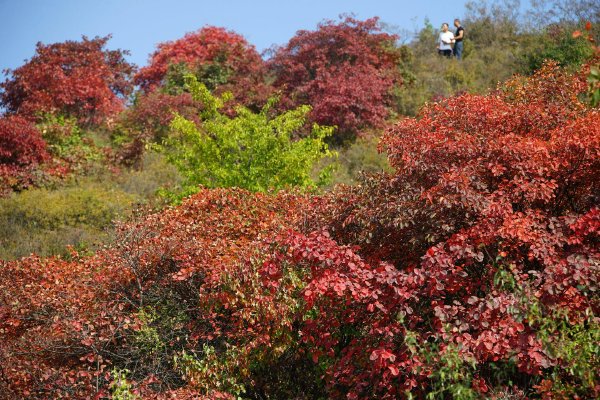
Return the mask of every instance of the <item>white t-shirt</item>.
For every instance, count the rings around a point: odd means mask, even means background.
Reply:
[[[454,38],[454,34],[450,31],[446,31],[448,32],[440,32],[439,39],[439,49],[442,50],[452,50],[450,43]]]

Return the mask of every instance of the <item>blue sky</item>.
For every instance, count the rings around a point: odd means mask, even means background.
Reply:
[[[361,19],[378,15],[385,23],[405,29],[411,32],[423,26],[423,21],[427,16],[435,26],[464,14],[463,1],[349,0],[298,0],[294,1],[254,0],[174,0],[168,1],[144,0],[0,0],[0,39],[0,70],[17,67],[32,56],[37,42],[50,43],[68,40],[78,40],[83,35],[91,36],[113,34],[107,47],[131,50],[129,60],[141,66],[146,64],[149,56],[157,43],[182,37],[187,32],[194,31],[205,25],[222,26],[242,34],[261,51],[275,44],[285,44],[299,29],[314,29],[319,21],[326,19],[336,19],[341,13],[354,13]]]

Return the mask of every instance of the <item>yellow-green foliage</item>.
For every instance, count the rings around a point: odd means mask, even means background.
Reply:
[[[71,170],[77,174],[87,174],[105,160],[105,157],[100,146],[103,142],[101,132],[82,130],[77,124],[76,119],[57,115],[47,114],[38,125],[38,127],[47,143],[49,152],[56,158],[68,163]]]
[[[41,255],[65,254],[67,244],[82,248],[87,248],[105,239],[107,235],[106,228],[111,226],[113,219],[125,217],[135,202],[135,197],[107,184],[91,182],[55,190],[43,189],[34,189],[17,193],[0,200],[0,258],[5,259],[16,258],[34,253]]]
[[[331,185],[340,184],[346,184],[351,185],[357,183],[361,173],[367,173],[390,172],[391,170],[386,154],[378,151],[379,136],[375,135],[370,135],[365,137],[359,138],[353,143],[347,147],[339,150],[337,159],[329,159],[324,162],[329,163],[335,163],[335,169],[332,174]]]
[[[204,344],[201,352],[202,356],[198,358],[188,353],[183,352],[179,355],[174,357],[174,363],[181,374],[188,383],[202,394],[207,394],[211,392],[215,386],[221,391],[234,395],[238,397],[247,391],[239,380],[237,370],[238,359],[240,354],[244,352],[235,346],[228,346],[224,352],[218,353],[215,351],[214,347]]]
[[[319,185],[322,181],[313,179],[311,173],[315,164],[321,159],[332,155],[324,139],[332,134],[333,128],[314,125],[310,136],[299,140],[291,140],[305,124],[307,115],[310,111],[310,106],[302,106],[275,116],[271,115],[274,101],[269,102],[259,114],[242,107],[236,108],[236,117],[231,117],[219,112],[228,97],[215,97],[193,76],[187,75],[186,83],[195,100],[203,103],[202,124],[198,127],[195,123],[177,115],[171,125],[173,132],[158,149],[166,154],[167,158],[184,175],[184,194],[196,192],[199,184],[208,187],[238,187],[254,191],[264,191],[272,188],[279,189],[289,187],[311,187]]]
[[[112,381],[110,385],[111,393],[111,398],[114,400],[135,400],[140,398],[133,393],[133,386],[126,378],[129,371],[125,370],[114,369],[111,371]]]
[[[158,153],[151,151],[147,151],[142,157],[139,169],[126,170],[119,176],[115,180],[119,188],[128,193],[138,198],[145,203],[155,206],[160,206],[163,199],[157,195],[159,189],[164,189],[174,191],[180,189],[181,185],[182,177],[174,166],[167,162],[164,156]]]

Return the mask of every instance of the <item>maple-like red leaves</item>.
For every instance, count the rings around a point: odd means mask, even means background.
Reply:
[[[31,258],[0,265],[0,392],[10,397],[108,397],[114,377],[108,371],[127,370],[133,392],[145,398],[238,396],[243,388],[249,398],[324,398],[369,399],[424,398],[432,392],[450,396],[449,387],[483,397],[493,393],[526,393],[533,397],[598,397],[596,337],[597,333],[600,221],[600,113],[577,100],[586,85],[580,75],[571,76],[550,63],[531,78],[516,77],[490,96],[465,95],[425,106],[418,117],[402,120],[388,129],[381,143],[396,172],[367,177],[359,186],[341,187],[322,196],[290,194],[253,194],[237,189],[202,190],[181,205],[122,224],[116,243],[94,255],[65,260]]]
[[[39,164],[47,160],[49,156],[46,150],[46,143],[42,138],[40,133],[33,124],[21,117],[15,116],[6,116],[0,118],[0,190],[11,188],[27,186],[31,182],[33,169]]]
[[[36,54],[22,66],[9,72],[10,76],[4,83],[0,84],[0,102],[8,111],[35,120],[44,113],[58,113],[75,117],[82,123],[99,123],[105,118],[113,115],[123,109],[123,99],[131,93],[133,88],[130,78],[135,68],[124,59],[125,51],[119,50],[108,50],[104,48],[111,36],[89,39],[84,36],[81,41],[69,41],[46,45],[39,42],[36,47]]]
[[[403,120],[388,130],[381,143],[397,173],[369,178],[359,187],[340,189],[317,203],[314,222],[329,229],[335,240],[345,244],[361,246],[358,254],[371,261],[385,260],[393,263],[400,272],[393,278],[396,294],[377,298],[381,306],[367,306],[363,312],[370,312],[368,326],[394,328],[402,334],[408,329],[419,333],[421,344],[435,338],[439,346],[458,346],[464,361],[475,359],[479,373],[477,388],[496,379],[486,367],[489,363],[514,362],[521,374],[540,375],[569,362],[551,350],[547,335],[558,336],[565,327],[549,333],[541,321],[558,312],[567,313],[573,326],[583,321],[592,324],[599,305],[597,295],[599,254],[596,245],[599,233],[596,219],[600,177],[600,115],[597,110],[586,109],[576,96],[586,90],[580,76],[571,77],[552,64],[548,64],[531,78],[515,78],[496,94],[485,96],[466,95],[425,106],[418,117]],[[357,371],[345,365],[330,371],[335,380],[360,397],[370,396],[354,378]],[[426,384],[418,370],[426,371],[435,365],[416,367],[425,361],[415,356],[405,365],[406,376],[398,383],[407,384],[415,380]],[[381,333],[377,340],[397,356],[407,349]],[[325,330],[333,337],[345,330],[320,315]],[[357,354],[367,355],[351,344],[343,350],[353,354],[352,365],[356,365]],[[403,326],[388,322],[389,314],[403,316]],[[365,349],[365,333],[353,337],[358,347]],[[566,369],[555,374],[566,381],[573,379]],[[539,307],[535,318],[529,307]],[[352,316],[353,325],[361,315],[357,313]],[[382,386],[381,397],[390,386]],[[584,390],[598,390],[593,385]]]
[[[217,94],[227,91],[232,92],[237,103],[252,107],[260,107],[267,98],[270,91],[264,81],[265,67],[263,60],[253,46],[249,44],[243,36],[223,28],[211,26],[206,26],[196,32],[186,34],[183,38],[170,42],[160,43],[157,49],[151,56],[149,65],[140,69],[135,78],[135,82],[140,85],[145,92],[150,92],[167,83],[167,79],[183,82],[182,78],[184,73],[192,73],[211,90],[216,90]]]
[[[377,18],[361,21],[348,17],[339,23],[328,21],[321,23],[316,31],[300,31],[283,47],[276,49],[273,57],[269,62],[269,67],[276,77],[274,86],[283,91],[282,104],[288,108],[303,104],[309,104],[313,107],[312,120],[323,125],[334,125],[338,127],[337,140],[341,142],[354,136],[363,129],[381,125],[388,114],[392,88],[402,82],[397,67],[401,55],[394,46],[396,36],[383,33]]]

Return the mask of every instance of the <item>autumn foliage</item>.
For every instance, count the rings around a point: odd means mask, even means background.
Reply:
[[[269,68],[276,77],[274,86],[283,92],[283,103],[292,106],[307,104],[313,105],[312,119],[319,124],[337,126],[339,130],[337,139],[341,142],[356,135],[362,129],[381,126],[389,112],[392,89],[402,81],[397,66],[401,58],[400,52],[394,45],[396,36],[382,32],[378,19],[374,18],[362,21],[348,17],[341,22],[327,21],[320,24],[316,31],[300,30],[286,45],[275,50],[274,56],[269,61]]]
[[[360,185],[339,188],[321,196],[286,192],[253,194],[239,189],[202,189],[178,206],[121,224],[114,244],[88,257],[73,253],[70,260],[30,258],[0,265],[0,391],[2,398],[84,398],[135,395],[145,398],[346,398],[350,399],[439,398],[596,398],[600,393],[598,378],[600,328],[598,324],[599,231],[600,114],[579,101],[587,86],[583,77],[562,72],[555,64],[547,64],[531,78],[516,77],[488,96],[466,95],[425,106],[417,118],[405,118],[387,130],[381,144],[396,171],[367,177]]]
[[[220,27],[206,26],[196,32],[186,34],[183,38],[170,42],[159,43],[157,50],[151,55],[149,65],[140,69],[135,78],[135,82],[140,85],[145,92],[150,92],[160,87],[169,86],[183,86],[183,76],[187,73],[192,73],[211,90],[216,90],[218,94],[227,91],[232,92],[236,101],[247,106],[260,107],[268,96],[269,90],[264,82],[265,66],[263,60],[253,46],[249,44],[243,36]]]
[[[36,120],[45,113],[61,114],[75,117],[82,123],[98,123],[122,110],[124,105],[123,99],[131,93],[133,88],[130,80],[135,68],[124,59],[126,52],[119,50],[108,50],[104,48],[111,36],[89,39],[84,36],[81,41],[69,41],[46,45],[38,42],[35,55],[23,65],[14,70],[8,71],[9,77],[0,86],[0,103],[11,113],[18,114],[29,119]]]
[[[408,389],[416,395],[430,393],[443,395],[472,390],[474,396],[488,396],[493,390],[530,396],[534,391],[546,398],[583,396],[599,391],[597,379],[598,355],[592,343],[598,338],[598,251],[598,164],[600,116],[596,110],[588,110],[576,99],[585,89],[584,79],[568,77],[550,63],[530,79],[517,79],[492,96],[464,95],[450,101],[427,105],[416,119],[406,119],[389,129],[381,144],[387,151],[396,174],[370,178],[359,187],[343,189],[326,197],[326,203],[316,215],[339,243],[361,247],[359,254],[373,264],[383,260],[378,273],[358,287],[376,295],[356,298],[355,274],[337,274],[325,281],[337,291],[337,298],[320,317],[313,339],[323,353],[336,345],[339,353],[329,371],[333,388],[359,397],[394,397]],[[352,326],[370,326],[347,339],[345,332]],[[351,295],[362,308],[354,310],[346,306]],[[515,386],[498,389],[498,383],[511,380]],[[332,308],[343,315],[343,319],[332,317]],[[328,329],[327,342],[320,330]]]
[[[0,269],[0,333],[3,345],[0,350],[2,380],[0,393],[8,398],[71,396],[77,398],[108,395],[113,368],[128,369],[128,376],[136,380],[136,390],[153,398],[160,392],[176,391],[179,396],[185,396],[185,392],[210,394],[216,387],[215,380],[222,377],[218,370],[211,372],[214,380],[196,378],[203,370],[185,366],[191,356],[199,359],[208,352],[201,345],[210,343],[223,352],[226,339],[217,328],[230,317],[242,323],[252,316],[209,309],[218,305],[208,300],[214,296],[219,302],[227,302],[228,293],[215,291],[227,283],[228,276],[251,266],[251,258],[261,256],[256,247],[262,240],[286,229],[299,220],[300,201],[291,195],[250,195],[246,192],[226,190],[205,190],[187,200],[182,207],[149,216],[120,229],[120,245],[88,258],[74,257],[73,261],[29,259],[3,265]],[[250,352],[269,339],[258,330],[243,340],[256,346],[239,349]],[[221,368],[230,368],[234,373],[248,366],[243,364],[229,365],[223,362]],[[260,291],[262,287],[244,286],[243,291]],[[238,295],[234,279],[231,283],[232,296]],[[280,314],[272,313],[271,319],[276,320]],[[184,361],[175,362],[175,356]],[[160,398],[169,398],[168,392]]]
[[[32,123],[18,116],[8,116],[0,118],[0,192],[10,188],[27,186],[32,180],[32,172],[35,167],[49,158],[46,148],[46,143],[42,138],[41,134]]]

